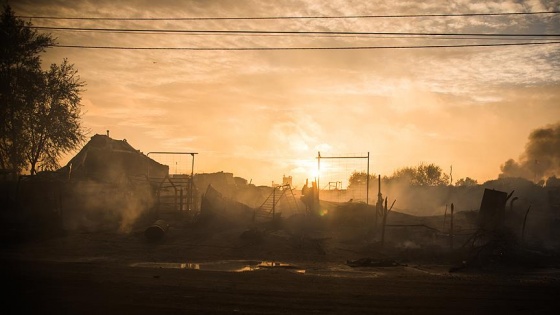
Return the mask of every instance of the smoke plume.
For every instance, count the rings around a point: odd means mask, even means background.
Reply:
[[[530,135],[523,154],[519,157],[518,161],[510,159],[501,166],[501,172],[500,177],[521,177],[538,182],[547,178],[560,175],[560,121],[558,123],[534,130]]]

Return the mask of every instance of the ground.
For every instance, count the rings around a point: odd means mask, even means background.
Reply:
[[[457,267],[458,254],[433,251],[429,257],[403,249],[390,251],[391,242],[382,249],[358,231],[328,224],[329,228],[300,235],[289,229],[248,230],[248,226],[231,227],[226,222],[195,225],[173,222],[160,241],[148,240],[141,226],[129,231],[73,231],[52,237],[13,241],[4,238],[1,257],[4,285],[3,314],[305,314],[497,314],[556,314],[560,308],[560,270],[552,264],[532,268],[513,266],[480,270],[471,267],[450,273],[450,268]],[[369,257],[376,266],[350,267],[347,262]]]

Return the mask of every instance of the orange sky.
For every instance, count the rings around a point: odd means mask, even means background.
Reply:
[[[259,185],[280,182],[283,175],[291,175],[299,188],[316,167],[317,152],[326,155],[360,155],[370,153],[370,172],[388,176],[397,168],[425,163],[437,163],[447,172],[452,164],[454,180],[468,176],[481,182],[498,177],[502,164],[509,158],[517,159],[523,150],[531,130],[560,121],[560,44],[527,46],[412,49],[354,50],[197,51],[187,50],[129,50],[50,48],[43,58],[44,65],[69,59],[87,85],[82,95],[84,126],[90,130],[90,135],[110,133],[114,139],[125,139],[140,151],[177,151],[198,152],[194,172],[232,172]],[[469,1],[285,1],[21,1],[7,1],[19,16],[95,17],[217,17],[318,16],[559,11],[560,1],[485,1],[474,5]],[[31,19],[35,26],[204,30],[229,30],[472,33],[559,33],[560,15],[413,18],[155,21],[119,21]],[[194,47],[200,48],[446,45],[459,43],[482,43],[476,40],[465,40],[360,36],[266,36],[108,33],[85,31],[50,31],[61,45],[141,47]],[[348,169],[364,167],[362,163],[343,166]],[[506,40],[487,41],[483,43],[513,42]]]

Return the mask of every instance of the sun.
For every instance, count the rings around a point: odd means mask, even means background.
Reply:
[[[316,160],[312,160],[299,160],[295,161],[293,172],[294,178],[299,182],[305,183],[306,179],[309,183],[309,186],[314,181],[320,176],[320,172],[319,172]]]

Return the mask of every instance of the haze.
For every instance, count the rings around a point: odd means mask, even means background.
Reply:
[[[505,161],[521,157],[532,130],[558,123],[560,115],[560,44],[543,45],[451,48],[334,50],[160,50],[51,48],[43,56],[44,67],[68,57],[88,86],[81,96],[85,113],[82,120],[92,135],[109,133],[114,139],[125,139],[142,152],[159,151],[198,152],[194,173],[226,171],[251,180],[255,184],[269,184],[289,175],[294,177],[294,184],[301,186],[316,167],[317,152],[327,155],[371,153],[370,168],[372,173],[390,175],[397,168],[433,162],[446,170],[453,164],[453,178],[471,177],[481,182],[498,177]],[[146,18],[320,16],[484,13],[560,11],[560,1],[430,1],[424,2],[392,1],[111,1],[7,1],[18,16]],[[560,30],[560,16],[556,14],[540,15],[398,18],[153,21],[132,21],[27,19],[36,26],[149,29],[387,32],[553,34]],[[61,45],[139,47],[173,47],[216,48],[384,46],[510,43],[515,40],[403,38],[372,36],[303,36],[208,34],[129,33],[49,30]],[[531,37],[516,42],[536,41]]]

